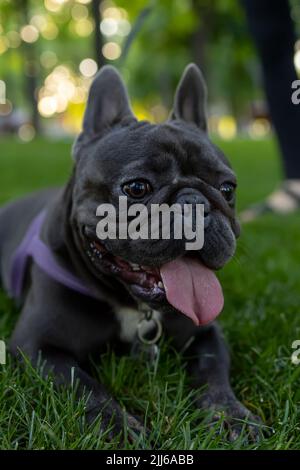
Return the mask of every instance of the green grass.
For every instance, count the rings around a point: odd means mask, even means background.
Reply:
[[[110,351],[102,358],[96,372],[119,401],[130,411],[145,417],[148,426],[161,449],[300,449],[300,367],[291,364],[291,343],[300,337],[300,270],[299,214],[280,218],[269,216],[244,227],[236,256],[220,275],[225,294],[225,308],[220,320],[230,345],[232,360],[232,382],[237,395],[249,409],[260,416],[273,431],[258,444],[245,444],[243,437],[234,443],[226,442],[225,431],[208,428],[205,412],[196,409],[189,389],[182,359],[166,343],[162,347],[160,359],[154,369],[129,357],[117,357]],[[9,357],[8,364],[0,367],[0,447],[4,449],[115,449],[117,441],[108,443],[104,436],[99,436],[96,426],[88,427],[84,421],[84,399],[77,403],[74,397],[74,386],[59,392],[54,389],[51,379],[41,380],[37,372],[28,365],[25,369],[13,367]],[[30,144],[21,144],[16,141],[1,141],[0,174],[0,203],[45,185],[64,182],[71,170],[70,142],[53,143],[40,140]],[[274,143],[270,141],[260,142],[238,140],[220,144],[230,158],[239,178],[239,210],[262,198],[275,187],[280,178],[280,169]],[[18,314],[11,301],[0,294],[0,338],[8,338]],[[134,444],[126,444],[126,448],[149,447],[149,440],[141,438]]]

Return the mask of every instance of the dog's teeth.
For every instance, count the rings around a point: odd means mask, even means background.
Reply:
[[[158,282],[158,287],[162,289],[164,288],[163,282],[161,281]]]
[[[136,263],[130,263],[132,262],[129,263],[133,271],[139,271],[140,269],[140,265],[139,265]]]

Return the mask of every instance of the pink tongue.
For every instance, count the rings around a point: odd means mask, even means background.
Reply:
[[[163,265],[160,271],[166,292],[167,299],[170,304],[193,320],[197,326],[205,324],[214,320],[221,311],[224,304],[224,300],[221,286],[214,272],[206,267],[198,261],[184,257],[170,262]]]

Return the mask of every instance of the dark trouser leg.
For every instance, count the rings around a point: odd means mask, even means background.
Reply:
[[[289,1],[285,0],[242,0],[246,13],[250,30],[254,39],[262,64],[266,94],[271,116],[278,139],[282,154],[285,173],[288,179],[300,179],[300,162],[299,141],[300,119],[300,105],[294,105],[291,100],[292,91],[291,86],[292,82],[297,79],[293,61],[295,39],[293,23],[291,19]]]

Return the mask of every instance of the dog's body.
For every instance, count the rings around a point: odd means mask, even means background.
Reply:
[[[40,234],[41,238],[50,248],[58,263],[70,272],[75,273],[94,292],[92,297],[68,288],[49,276],[34,262],[28,263],[21,298],[22,312],[10,342],[11,352],[17,356],[20,349],[36,363],[40,350],[49,368],[53,369],[58,384],[70,382],[72,366],[83,388],[91,392],[87,413],[88,419],[94,419],[101,411],[103,426],[115,415],[115,431],[121,430],[123,421],[121,408],[109,395],[102,385],[88,374],[86,366],[91,355],[99,355],[109,342],[130,344],[136,337],[137,323],[141,317],[140,304],[149,306],[162,323],[165,336],[171,337],[177,349],[184,350],[189,358],[189,368],[195,387],[208,386],[199,399],[199,405],[225,411],[230,417],[244,419],[250,414],[236,399],[229,385],[229,358],[221,335],[215,323],[200,327],[194,325],[191,320],[170,305],[163,293],[151,284],[154,271],[142,272],[148,283],[139,285],[126,282],[128,272],[115,275],[115,260],[121,258],[130,262],[152,267],[163,266],[184,255],[184,245],[181,240],[134,240],[110,240],[102,248],[104,255],[96,249],[98,258],[91,260],[90,247],[95,238],[96,208],[102,202],[115,203],[127,181],[139,180],[137,188],[145,188],[140,181],[149,180],[145,202],[169,202],[171,197],[178,200],[202,202],[207,209],[206,240],[198,259],[211,269],[219,269],[233,255],[238,228],[234,213],[233,200],[226,201],[218,190],[224,181],[234,185],[234,175],[222,153],[210,142],[206,134],[205,105],[205,89],[199,71],[193,66],[189,66],[177,91],[172,120],[159,126],[136,121],[130,109],[126,93],[119,76],[111,67],[104,68],[92,85],[84,123],[84,128],[74,147],[76,167],[66,188],[42,191],[10,204],[0,209],[0,274],[4,288],[9,289],[12,256],[22,240],[31,221],[42,209],[46,209],[46,217]],[[140,423],[128,414],[130,427],[140,429]]]

